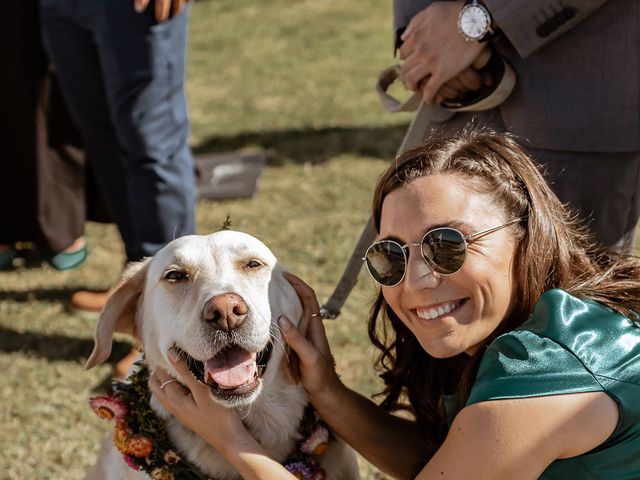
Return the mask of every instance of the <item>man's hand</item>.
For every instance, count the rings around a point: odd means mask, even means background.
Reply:
[[[438,103],[445,98],[454,98],[463,91],[477,89],[485,80],[470,67],[486,46],[477,42],[466,41],[458,30],[457,23],[458,15],[463,5],[463,1],[453,1],[435,2],[414,16],[401,37],[403,44],[400,49],[400,57],[405,61],[402,67],[402,72],[405,84],[409,89],[422,91],[424,101],[429,104]]]
[[[184,7],[184,5],[191,0],[155,0],[155,18],[157,22],[162,22],[180,13]],[[134,0],[134,7],[136,12],[140,13],[148,7],[150,0]]]

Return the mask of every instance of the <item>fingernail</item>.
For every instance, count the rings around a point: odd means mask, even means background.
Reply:
[[[179,357],[178,352],[173,348],[171,348],[168,353],[168,356],[171,361],[177,361]]]
[[[292,325],[292,324],[286,317],[282,316],[281,315],[278,319],[279,326],[285,331],[290,329]]]

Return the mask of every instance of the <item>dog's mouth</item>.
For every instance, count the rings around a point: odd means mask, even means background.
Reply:
[[[269,342],[266,348],[259,352],[250,352],[237,345],[229,345],[212,357],[204,362],[197,360],[185,353],[189,368],[196,378],[210,387],[213,394],[224,400],[231,400],[249,396],[257,390],[265,371],[274,346]]]

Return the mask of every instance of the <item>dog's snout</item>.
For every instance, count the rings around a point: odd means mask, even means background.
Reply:
[[[248,312],[248,307],[242,297],[234,293],[226,293],[212,297],[206,303],[203,310],[203,319],[215,328],[229,332],[240,326],[244,321]]]

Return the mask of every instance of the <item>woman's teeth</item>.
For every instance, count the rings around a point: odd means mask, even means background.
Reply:
[[[416,312],[419,318],[428,320],[437,318],[450,312],[456,308],[459,304],[459,302],[448,302],[440,305],[429,309],[417,309]]]

